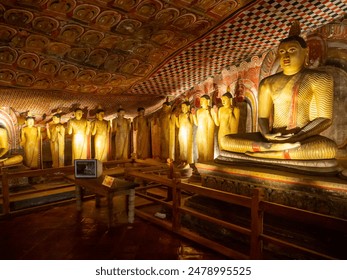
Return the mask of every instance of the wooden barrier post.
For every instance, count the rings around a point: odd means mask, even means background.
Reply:
[[[250,255],[251,259],[262,259],[263,243],[261,239],[260,236],[263,232],[263,213],[264,213],[260,207],[260,201],[262,201],[264,197],[264,189],[256,188],[255,188],[253,193],[251,211],[251,234]]]
[[[169,166],[169,171],[167,176],[169,180],[170,179],[174,180],[174,169],[173,160],[169,158],[167,161],[167,162]],[[172,201],[173,199],[173,192],[172,188],[168,187],[167,190],[167,196],[166,201]],[[176,182],[175,180],[174,182]]]
[[[174,232],[178,232],[180,230],[181,226],[181,216],[180,209],[179,209],[181,205],[181,190],[179,187],[180,181],[175,179],[172,180],[175,182],[175,185],[172,190],[173,197],[172,210],[172,229]]]

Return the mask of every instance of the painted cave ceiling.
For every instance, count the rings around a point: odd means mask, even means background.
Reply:
[[[341,17],[347,13],[347,5],[345,0],[318,1],[244,0],[83,0],[0,0],[0,106],[12,107],[16,112],[30,111],[37,116],[53,114],[58,108],[68,115],[77,107],[92,110],[97,106],[103,107],[108,115],[113,115],[121,105],[130,114],[135,114],[137,107],[145,107],[152,111],[160,107],[167,96],[173,99],[209,77],[220,73],[223,68],[239,64],[276,46],[279,40],[287,36],[291,21],[300,20],[304,34]]]

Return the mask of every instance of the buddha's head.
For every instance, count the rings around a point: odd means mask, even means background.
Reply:
[[[232,102],[232,98],[233,98],[230,92],[227,92],[223,94],[221,98],[222,104],[225,107],[230,107]]]
[[[145,109],[142,107],[141,107],[137,109],[138,115],[139,116],[144,116],[145,112]]]
[[[169,112],[171,109],[171,103],[167,101],[165,103],[164,101],[162,108],[164,112]]]
[[[125,115],[125,110],[123,108],[119,108],[121,109],[118,109],[117,114],[117,116],[123,118]]]
[[[278,49],[278,53],[280,60],[280,64],[283,70],[283,73],[287,75],[292,75],[298,73],[305,65],[306,58],[308,57],[308,48],[306,42],[300,35],[300,27],[298,22],[294,22],[289,33],[289,36],[281,41]]]
[[[80,109],[76,109],[74,113],[75,113],[75,116],[76,120],[81,120],[83,115],[83,111]]]
[[[53,115],[52,119],[54,124],[56,124],[60,123],[61,115],[60,114],[57,114]]]
[[[210,101],[210,96],[206,95],[202,95],[204,96],[201,96],[200,100],[200,104],[201,108],[206,108],[204,109],[208,108]]]
[[[189,112],[190,108],[190,102],[188,101],[186,101],[182,103],[181,106],[181,110],[183,114],[185,114]]]
[[[99,120],[103,120],[104,118],[105,113],[104,110],[101,109],[97,111],[96,114],[96,118]]]
[[[33,127],[35,122],[35,118],[31,116],[28,116],[26,119],[26,123],[28,127]]]

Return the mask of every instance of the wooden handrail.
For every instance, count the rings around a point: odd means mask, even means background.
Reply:
[[[344,232],[347,231],[347,220],[336,217],[331,216],[313,212],[306,210],[301,209],[278,204],[266,201],[260,201],[260,208],[266,213],[273,215],[282,217],[283,215],[289,219],[301,222],[305,222],[307,224],[316,225],[327,228]]]
[[[203,245],[212,249],[230,258],[235,259],[242,259],[240,260],[246,259],[246,260],[251,258],[248,255],[220,244],[220,243],[211,240],[188,230],[184,228],[182,228],[180,232],[180,235],[185,236],[183,237],[188,238],[193,241]]]
[[[259,237],[265,242],[270,243],[283,247],[291,248],[307,253],[311,255],[325,259],[336,259],[328,255],[306,248],[305,247],[294,244],[268,235],[263,234]]]
[[[131,171],[126,171],[125,175],[127,178],[132,177],[136,177],[136,178],[149,181],[159,183],[168,187],[170,187],[172,188],[176,186],[176,181],[172,179],[169,179],[163,176],[158,176],[154,177],[153,174],[149,174],[140,172],[141,171],[137,171],[129,170]]]
[[[66,166],[66,167],[31,170],[18,171],[14,172],[9,172],[8,167],[3,167],[0,175],[2,184],[2,193],[3,209],[2,211],[4,215],[10,214],[10,189],[9,182],[11,179],[24,177],[28,177],[45,176],[54,174],[57,175],[71,174],[75,171],[73,166]]]
[[[217,225],[240,233],[246,235],[251,236],[251,230],[245,227],[241,226],[212,217],[190,209],[184,206],[180,207],[180,209],[181,213],[184,213],[189,214],[198,218],[202,220],[204,220]]]
[[[33,177],[51,174],[65,174],[69,173],[70,174],[74,172],[74,167],[72,166],[64,166],[66,167],[54,168],[41,169],[33,170],[28,170],[12,172],[9,172],[7,168],[2,168],[2,172],[0,175],[1,176],[6,173],[9,179],[10,178],[29,177]]]
[[[181,182],[177,184],[177,187],[181,189],[186,191],[191,192],[219,200],[230,203],[233,203],[237,205],[246,207],[250,208],[252,199],[249,197],[244,196],[235,194],[228,192],[223,191],[209,188],[208,187],[198,186]]]
[[[152,201],[156,202],[171,208],[172,207],[172,203],[164,201],[160,199],[156,198],[155,197],[140,193],[137,193],[136,195],[143,198],[148,199]]]

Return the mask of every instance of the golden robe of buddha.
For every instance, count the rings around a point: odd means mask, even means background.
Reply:
[[[171,109],[171,103],[167,101],[163,103],[162,109],[159,115],[160,139],[160,158],[166,162],[167,158],[173,159],[174,157],[175,129],[175,116],[172,114]]]
[[[125,110],[121,108],[120,108],[117,113],[117,117],[113,120],[113,126],[112,124],[113,132],[115,135],[115,158],[116,160],[127,159],[129,158],[129,150],[131,125],[131,121],[129,118],[125,118]]]
[[[210,97],[207,95],[203,95],[200,100],[201,106],[194,115],[194,122],[197,127],[196,138],[196,142],[198,153],[198,162],[202,162],[209,161],[214,159],[214,140],[215,124],[211,114],[211,110],[209,105],[210,101]]]
[[[179,130],[178,132],[179,154],[180,165],[183,166],[187,164],[191,164],[194,163],[193,156],[193,125],[194,123],[193,116],[190,112],[190,103],[187,101],[181,104],[181,112],[176,119],[176,125]]]
[[[149,158],[150,154],[150,128],[148,120],[145,116],[145,109],[141,107],[142,108],[138,108],[138,115],[134,118],[133,123],[133,128],[136,133],[136,152],[137,158],[142,159],[144,159]]]
[[[109,145],[109,137],[110,129],[111,129],[109,121],[105,120],[104,119],[104,111],[101,109],[99,109],[96,114],[96,119],[92,124],[91,133],[94,137],[94,158],[102,162],[104,162],[108,160]]]
[[[83,111],[80,109],[75,109],[75,117],[69,120],[67,124],[67,133],[72,136],[72,165],[75,159],[86,159],[88,156],[88,152],[90,141],[89,143],[90,126],[90,122],[83,117]]]
[[[39,127],[34,127],[35,121],[33,117],[28,117],[26,121],[27,126],[22,129],[21,134],[21,146],[23,147],[24,151],[24,164],[28,167],[35,169],[40,167],[40,146],[41,132]]]

